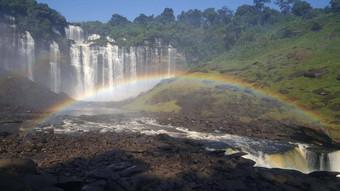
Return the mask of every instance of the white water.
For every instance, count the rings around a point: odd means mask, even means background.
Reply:
[[[61,91],[61,82],[60,63],[60,55],[59,46],[54,40],[51,45],[50,43],[50,68],[51,82],[50,86],[52,91],[56,93],[60,93]]]
[[[340,151],[326,152],[318,152],[307,149],[308,145],[306,145],[295,143],[289,143],[267,140],[220,133],[208,133],[192,131],[185,128],[177,127],[169,125],[160,125],[154,119],[143,117],[127,117],[125,120],[108,117],[109,121],[99,123],[97,122],[85,121],[81,119],[82,123],[77,123],[78,119],[75,120],[69,119],[64,120],[64,125],[53,130],[57,133],[74,133],[94,131],[98,131],[103,133],[112,131],[119,132],[139,132],[148,135],[156,135],[161,133],[165,133],[173,137],[182,138],[188,138],[204,142],[208,150],[215,149],[224,149],[227,155],[241,151],[249,153],[244,157],[255,161],[257,166],[272,168],[276,168],[295,169],[305,173],[319,170],[336,171],[340,172]],[[79,110],[84,110],[83,106],[78,109],[66,111],[64,114],[71,115],[80,115],[85,113],[79,112]],[[90,115],[92,115],[91,111],[100,111],[103,115],[106,111],[94,107],[93,108],[85,111]],[[113,111],[108,108],[110,113],[122,113],[122,111]],[[53,128],[53,126],[46,126],[45,129]]]
[[[65,28],[65,31],[67,39],[73,40],[77,42],[83,42],[85,39],[85,33],[83,29],[81,27],[72,25],[67,25],[69,26]]]
[[[70,46],[70,53],[71,63],[74,72],[75,84],[71,92],[65,92],[75,99],[82,99],[86,95],[96,95],[86,100],[95,101],[113,101],[120,100],[135,96],[141,92],[152,88],[160,79],[156,82],[153,80],[149,82],[137,83],[139,78],[164,75],[171,78],[175,74],[176,50],[170,46],[167,50],[167,57],[165,57],[166,62],[163,61],[164,57],[161,48],[149,49],[146,47],[138,47],[122,48],[108,42],[105,47],[98,47],[91,42],[84,39],[96,39],[101,36],[94,34],[87,37],[82,29],[78,26],[74,26],[70,25],[65,29],[67,37],[75,42]],[[102,88],[108,89],[111,87],[113,89],[97,93]]]
[[[35,44],[34,40],[29,32],[26,31],[24,35],[20,38],[19,39],[18,48],[21,59],[20,63],[22,68],[21,69],[25,68],[26,70],[26,75],[30,80],[34,81],[33,73],[33,69],[35,60]]]

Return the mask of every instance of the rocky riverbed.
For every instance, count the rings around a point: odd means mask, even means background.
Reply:
[[[335,176],[339,173],[322,171],[305,174],[294,170],[270,169],[259,167],[254,167],[255,161],[243,158],[246,153],[240,152],[225,156],[225,150],[208,151],[202,143],[190,139],[174,138],[164,134],[153,136],[131,132],[110,132],[102,133],[93,130],[71,134],[60,134],[51,129],[44,129],[40,131],[25,131],[25,123],[18,124],[14,123],[19,128],[15,131],[1,135],[0,160],[0,187],[4,190],[51,190],[55,191],[68,190],[155,190],[340,190],[340,179]],[[102,117],[92,117],[91,121],[102,120],[107,119]]]

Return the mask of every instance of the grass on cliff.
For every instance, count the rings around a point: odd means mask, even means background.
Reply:
[[[340,138],[340,80],[336,80],[340,75],[340,14],[329,14],[308,21],[296,19],[283,24],[272,27],[267,33],[257,34],[255,40],[235,46],[234,48],[211,61],[200,65],[195,71],[203,71],[202,75],[220,75],[237,79],[256,89],[267,92],[293,105],[298,106],[308,112],[313,113],[317,116],[330,127],[326,130],[334,138]],[[136,108],[144,110],[156,112],[160,111],[165,112],[178,112],[183,111],[184,106],[179,104],[179,98],[184,96],[191,95],[193,100],[196,92],[203,87],[210,89],[206,84],[187,85],[184,83],[169,83],[155,88],[139,98],[125,108]],[[213,93],[204,96],[210,98],[214,107],[222,109],[221,105],[229,104],[242,99],[240,92],[229,92],[226,94],[217,94]],[[294,112],[289,113],[289,109],[284,110],[282,109],[274,109],[256,116],[258,118],[268,118],[281,120],[291,118],[296,118]],[[303,74],[314,69],[327,69],[328,73],[315,78],[304,77]],[[201,112],[202,116],[213,116],[215,112],[223,112],[222,110],[205,108]],[[256,99],[245,103],[249,104],[243,109],[254,107],[263,107],[262,102]],[[239,113],[238,118],[244,121],[251,121],[254,116],[246,115]],[[320,95],[313,92],[320,89],[329,92],[327,95]],[[167,99],[160,99],[163,95]],[[293,31],[293,35],[289,32]]]

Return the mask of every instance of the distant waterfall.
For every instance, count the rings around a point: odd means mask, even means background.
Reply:
[[[50,88],[53,92],[58,93],[62,92],[61,91],[61,82],[60,63],[60,53],[58,44],[54,41],[50,45],[50,67],[51,83]]]
[[[83,42],[85,39],[85,34],[84,30],[80,27],[79,26],[69,25],[69,26],[65,28],[65,31],[67,39],[73,40],[77,42]]]
[[[102,88],[107,89],[111,87],[112,91],[106,91],[108,97],[99,100],[117,100],[135,95],[139,92],[144,91],[156,84],[154,83],[133,85],[141,78],[156,76],[165,76],[169,77],[173,76],[175,72],[174,67],[176,60],[176,49],[171,47],[167,48],[162,48],[159,44],[157,48],[141,47],[132,47],[126,48],[118,46],[108,42],[106,46],[96,46],[92,40],[98,39],[100,35],[90,35],[88,38],[81,27],[69,25],[65,30],[68,39],[74,40],[70,48],[70,61],[73,68],[74,88],[66,92],[73,98],[80,99],[86,95],[92,95]],[[123,84],[127,84],[122,87]]]
[[[21,60],[20,62],[21,68],[26,70],[26,75],[30,80],[34,81],[33,72],[33,68],[35,60],[35,44],[34,40],[30,34],[30,33],[26,31],[22,38],[19,39],[18,48]]]

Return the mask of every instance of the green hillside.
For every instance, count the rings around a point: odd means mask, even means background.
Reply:
[[[253,33],[254,38],[251,42],[239,44],[212,60],[194,67],[179,79],[174,81],[166,82],[139,97],[132,103],[124,107],[131,109],[138,109],[156,112],[170,112],[180,114],[190,113],[203,118],[215,118],[221,115],[234,116],[233,120],[239,120],[246,123],[258,120],[275,120],[296,123],[304,123],[315,124],[315,117],[326,126],[325,130],[334,138],[340,138],[339,127],[340,129],[340,48],[340,14],[327,14],[308,20],[300,18],[295,18],[290,21],[260,29],[270,31],[266,33]],[[270,95],[280,101],[271,102],[257,94],[249,94],[244,87]],[[221,81],[239,85],[240,89],[216,88]],[[205,82],[204,79],[212,80],[214,83]],[[308,118],[305,114],[312,114],[313,118]],[[192,81],[187,79],[202,79]],[[296,110],[292,108],[300,108]]]

